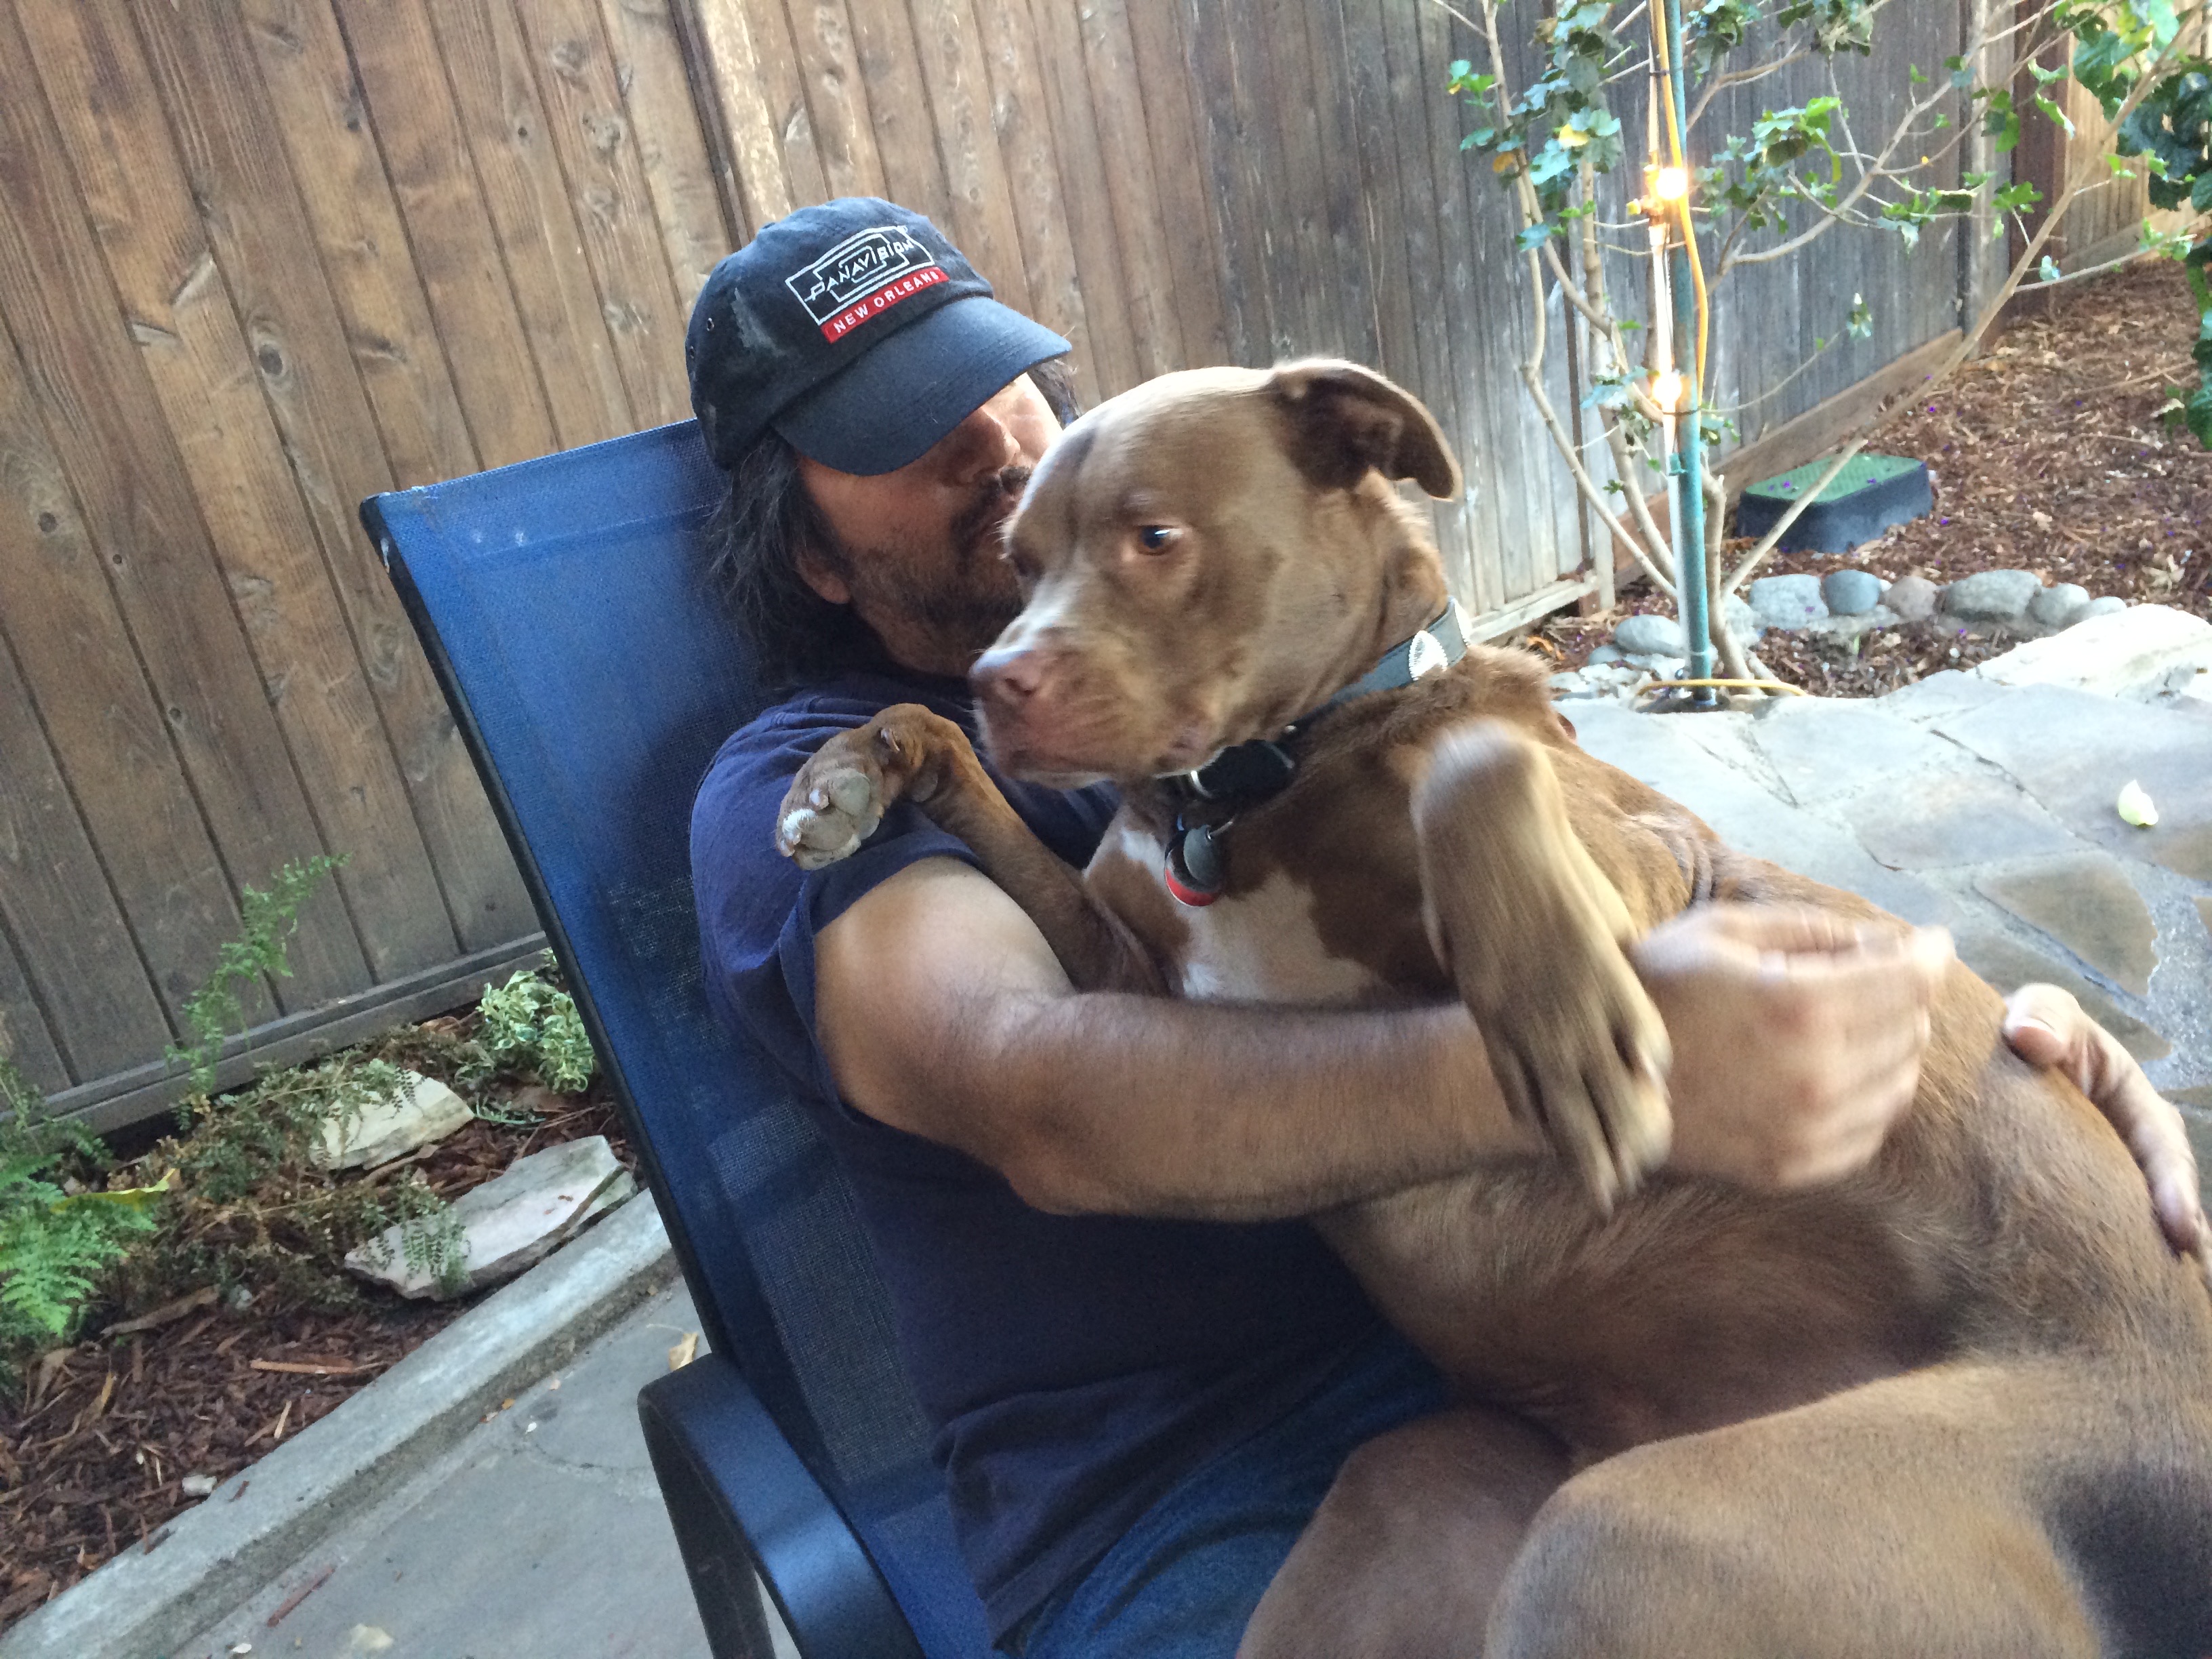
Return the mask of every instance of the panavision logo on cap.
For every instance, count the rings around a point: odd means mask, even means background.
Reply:
[[[837,340],[864,320],[882,313],[916,291],[949,281],[949,276],[932,255],[906,228],[892,225],[862,230],[842,241],[818,259],[786,279],[787,287],[830,342]]]

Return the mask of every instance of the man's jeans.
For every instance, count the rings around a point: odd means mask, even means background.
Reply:
[[[1081,1580],[1054,1593],[1008,1642],[1007,1650],[1024,1659],[1231,1659],[1257,1603],[1349,1455],[1360,1443],[1447,1404],[1445,1388],[1433,1369],[1395,1333],[1385,1330],[1364,1342],[1316,1394],[1278,1422],[1193,1471],[1152,1506]]]

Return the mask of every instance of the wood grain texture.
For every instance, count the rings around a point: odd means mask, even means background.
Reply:
[[[1146,120],[1152,147],[1158,201],[1182,342],[1181,366],[1200,367],[1231,362],[1222,289],[1224,277],[1214,207],[1206,186],[1207,173],[1200,151],[1200,82],[1192,70],[1180,7],[1150,0],[1126,9],[1139,86],[1143,89]]]
[[[143,672],[222,860],[218,881],[259,882],[285,863],[326,851],[252,662],[245,631],[224,588],[177,447],[130,337],[11,9],[0,23],[0,305],[53,451],[72,483],[119,617],[99,632],[90,656],[61,666],[84,684],[71,696],[100,697],[103,679],[119,679],[112,695],[137,701],[127,682]],[[289,1010],[361,988],[370,973],[332,889],[324,888],[305,911],[291,978],[279,982],[279,1003]],[[165,994],[178,995],[213,967],[212,951],[198,961],[156,960]],[[25,653],[25,670],[50,708],[56,691]],[[35,602],[17,614],[44,617],[47,606]]]
[[[126,20],[102,9],[39,9],[28,33],[112,276],[210,534],[211,545],[325,844],[348,857],[337,882],[374,978],[391,977],[445,958],[457,942],[349,619],[372,650],[409,647],[404,622],[339,503],[389,484],[377,438],[278,144],[261,131],[258,77],[239,40],[158,39],[171,79],[195,88],[182,146],[194,164],[189,179],[171,139],[152,74]],[[410,711],[396,678],[387,696],[420,720],[433,714],[435,694],[419,674]]]
[[[948,228],[956,222],[919,58],[921,46],[905,0],[844,0],[860,84],[865,86],[870,141],[884,185],[880,193]]]
[[[412,485],[467,474],[480,465],[359,81],[328,0],[248,0],[241,10],[245,30],[343,336],[388,465],[371,476],[369,447],[328,459],[332,488],[317,527],[344,580],[363,660],[450,919],[464,949],[504,940],[533,915],[478,778],[422,652],[353,516],[348,490]],[[550,443],[538,406],[523,405],[541,424],[526,441]],[[322,372],[337,376],[335,358],[325,357]]]
[[[842,0],[789,0],[786,8],[791,46],[819,166],[818,193],[799,191],[793,205],[842,196],[884,196],[888,186],[877,150],[870,115],[871,92],[860,71],[851,19]]]
[[[823,199],[828,193],[788,24],[779,0],[674,0],[685,19],[683,37],[692,80],[708,94],[700,100],[714,118],[713,137],[726,158],[731,175],[724,197],[738,241],[748,240],[763,223],[785,216],[801,202]]]
[[[63,1055],[36,1001],[25,973],[21,954],[9,937],[4,915],[0,914],[0,1059],[8,1061],[28,1085],[44,1097],[61,1091],[71,1080]]]
[[[1160,191],[1147,124],[1146,98],[1123,0],[1082,0],[1076,9],[1082,43],[1081,59],[1103,162],[1133,352],[1139,374],[1147,377],[1184,366],[1185,362]]]
[[[360,86],[329,0],[243,0],[240,9],[269,109],[283,148],[355,363],[374,415],[394,485],[403,488],[463,475],[483,465],[469,432]]]
[[[1049,119],[1033,21],[1027,6],[985,2],[975,13],[990,90],[992,120],[1000,150],[1026,283],[1029,314],[1070,341],[1079,395],[1089,401],[1096,392],[1086,304],[1071,234],[1061,210],[1062,182],[1055,135]]]
[[[972,0],[912,0],[914,36],[940,157],[949,221],[940,226],[994,289],[996,298],[1026,314],[1036,316],[1005,157],[996,122],[984,40]]]
[[[1109,196],[1108,169],[1084,66],[1082,33],[1074,0],[1029,0],[1049,125],[1059,156],[1061,194],[1057,211],[1066,225],[1081,279],[1091,396],[1103,398],[1134,385],[1149,373],[1138,352],[1129,321],[1132,309]]]
[[[533,362],[560,447],[570,447],[618,434],[643,423],[630,404],[565,178],[554,149],[526,42],[508,0],[441,0],[430,11],[439,47],[518,313],[527,350],[515,373]],[[439,74],[436,60],[415,66],[416,73]]]
[[[41,730],[68,770],[70,797],[135,939],[151,994],[173,1017],[236,924],[235,905],[155,695],[134,653],[83,515],[33,406],[27,375],[0,318],[0,617],[9,617],[27,699],[36,699]],[[26,869],[45,890],[23,900],[61,918],[64,935],[36,960],[40,973],[69,974],[69,934],[99,913],[96,887],[79,895],[74,867],[53,877]],[[133,1022],[121,1028],[156,1052],[172,1032]],[[12,781],[17,750],[7,756]]]
[[[401,224],[478,461],[483,466],[501,465],[551,452],[560,445],[459,112],[442,64],[442,51],[422,0],[334,0],[337,15],[399,213]]]
[[[0,765],[4,765],[7,786],[0,790],[0,927],[12,940],[20,992],[0,991],[0,1001],[21,1043],[16,1061],[48,1092],[122,1068],[161,1048],[173,1035],[107,878],[87,834],[13,653],[0,636]],[[38,964],[41,995],[33,996],[28,964]],[[0,558],[12,551],[0,529]]]
[[[1185,0],[1178,13],[1185,52],[1195,87],[1199,163],[1207,186],[1222,305],[1222,325],[1228,360],[1247,367],[1264,366],[1281,356],[1266,258],[1265,210],[1249,157],[1260,137],[1254,129],[1249,100],[1239,98],[1235,21],[1211,0]]]
[[[672,0],[600,0],[601,16],[615,58],[616,76],[636,144],[639,164],[650,191],[679,308],[685,316],[715,264],[737,244],[735,222],[725,213],[708,154],[705,126],[694,98]]]
[[[690,412],[682,359],[685,319],[597,0],[528,0],[519,9],[545,113],[547,127],[596,286],[599,309],[635,425],[658,425],[688,417]]]

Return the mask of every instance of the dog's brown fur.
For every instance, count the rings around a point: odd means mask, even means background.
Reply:
[[[1620,946],[1668,916],[1712,897],[1811,902],[1871,921],[1870,906],[1728,849],[1693,815],[1579,750],[1525,656],[1476,647],[1455,669],[1342,706],[1304,737],[1293,782],[1226,830],[1228,892],[1202,910],[1175,903],[1159,877],[1171,806],[1155,779],[1297,720],[1438,612],[1446,591],[1437,553],[1387,479],[1453,494],[1458,475],[1427,412],[1395,386],[1346,364],[1169,375],[1094,410],[1046,458],[1009,533],[1029,606],[975,671],[991,746],[1009,771],[1054,779],[1103,774],[1122,780],[1126,806],[1082,882],[1040,852],[950,725],[905,705],[827,747],[792,787],[793,839],[835,844],[851,826],[799,835],[813,804],[865,781],[873,805],[906,793],[965,839],[1038,921],[1078,984],[1310,1002],[1464,997],[1483,1029],[1501,1084],[1561,1153],[1408,1191],[1319,1219],[1379,1304],[1469,1396],[1515,1411],[1564,1440],[1580,1471],[1543,1504],[1489,1620],[1490,1654],[2205,1654],[2212,1635],[2212,1303],[2148,1220],[2139,1176],[2116,1134],[2070,1085],[2021,1064],[1999,1038],[1999,999],[1962,968],[1942,988],[1917,1097],[1869,1170],[1820,1189],[1769,1197],[1665,1171],[1664,1035]],[[1276,1652],[1474,1651],[1477,1632],[1433,1629],[1437,1596],[1399,1559],[1316,1546],[1253,1641]],[[1459,1534],[1436,1525],[1425,1572]]]

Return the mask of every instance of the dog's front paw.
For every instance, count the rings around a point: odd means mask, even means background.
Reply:
[[[1539,1128],[1556,1154],[1577,1170],[1600,1208],[1607,1212],[1665,1160],[1671,1140],[1671,1122],[1663,1082],[1670,1052],[1665,1028],[1649,997],[1618,949],[1594,952],[1568,972],[1547,975],[1538,995],[1514,997],[1505,1008],[1474,1010],[1500,1087],[1515,1114]]]
[[[808,871],[817,869],[853,854],[878,828],[886,806],[885,777],[871,729],[864,728],[834,734],[794,776],[776,817],[776,844],[779,851]]]

